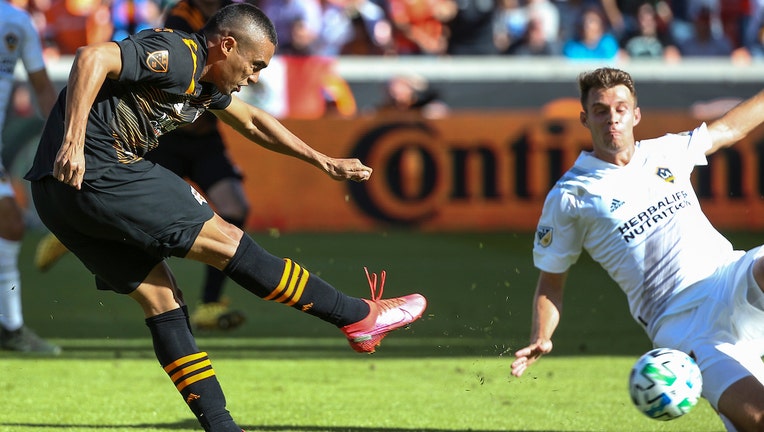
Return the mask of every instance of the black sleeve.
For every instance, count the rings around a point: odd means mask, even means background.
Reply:
[[[201,51],[198,45],[198,40],[191,35],[184,32],[164,29],[152,29],[142,31],[116,43],[121,47],[122,69],[119,79],[120,82],[139,82],[153,85],[167,92],[183,94],[193,92],[197,84],[195,74]]]

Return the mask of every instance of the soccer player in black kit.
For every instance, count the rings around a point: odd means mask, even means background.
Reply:
[[[211,265],[257,296],[296,308],[338,327],[355,351],[371,353],[390,331],[406,326],[421,317],[427,303],[420,293],[383,300],[373,277],[368,277],[372,292],[371,300],[347,296],[293,261],[272,256],[239,228],[221,219],[193,187],[163,166],[146,160],[143,156],[159,144],[159,136],[196,119],[208,109],[248,139],[264,148],[303,160],[337,180],[366,181],[373,170],[356,159],[335,158],[320,153],[298,138],[271,116],[231,95],[256,79],[275,53],[277,38],[272,22],[254,5],[239,3],[220,9],[198,34],[164,29],[145,30],[120,42],[107,42],[78,49],[68,81],[46,123],[33,164],[25,178],[31,182],[33,201],[43,223],[95,276],[97,288],[128,295],[141,306],[153,339],[156,357],[206,431],[241,431],[228,412],[223,394],[208,355],[196,346],[180,291],[165,259],[170,256],[182,257]]]

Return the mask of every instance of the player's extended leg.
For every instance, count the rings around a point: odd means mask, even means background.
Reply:
[[[340,328],[348,339],[352,348],[359,352],[373,352],[383,338],[391,331],[408,325],[420,318],[426,307],[426,300],[420,293],[389,299],[381,299],[381,288],[378,296],[375,292],[376,277],[368,279],[372,288],[372,300],[367,300],[348,296],[291,260],[279,258],[267,252],[239,229],[225,222],[215,214],[203,227],[186,257],[221,268],[232,280],[260,297],[290,306],[315,316]]]
[[[2,169],[0,165],[0,348],[13,351],[51,355],[57,355],[61,352],[61,348],[41,338],[24,324],[22,308],[20,276],[18,268],[18,256],[24,231],[24,224],[21,212],[10,189],[10,185],[2,181]]]
[[[764,430],[764,385],[752,376],[748,376],[734,383],[722,393],[718,403],[720,412],[732,423],[737,431],[757,431]]]
[[[191,324],[198,329],[210,329],[229,330],[239,327],[246,319],[241,311],[230,308],[229,302],[223,297],[223,286],[227,276],[215,267],[207,265],[202,289],[201,302],[193,311],[191,315]],[[239,178],[227,177],[215,183],[204,192],[206,196],[219,215],[226,221],[243,230],[249,210],[248,204]]]
[[[146,323],[151,332],[155,353],[160,363],[189,407],[206,431],[225,432],[242,432],[241,428],[236,425],[226,407],[225,397],[207,353],[200,351],[192,335],[187,313],[174,279],[166,263],[162,262],[155,267],[143,282],[129,296],[138,302],[144,312]]]
[[[754,374],[743,378],[735,382],[722,393],[718,402],[718,408],[725,418],[725,423],[732,423],[737,431],[764,430],[764,385]],[[751,268],[753,278],[760,291],[764,291],[764,258],[759,257],[755,260]],[[745,301],[760,309],[764,309],[764,295],[751,291],[755,287],[750,287]],[[764,367],[760,363],[760,359],[756,356],[749,360],[749,370],[756,371],[759,376],[764,377]]]

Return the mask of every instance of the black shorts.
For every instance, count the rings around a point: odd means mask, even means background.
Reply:
[[[184,257],[189,251],[205,222],[212,218],[213,212],[201,195],[182,179],[165,168],[148,161],[142,160],[131,164],[118,164],[107,170],[100,179],[84,182],[80,191],[49,176],[37,181],[32,181],[31,188],[34,203],[41,220],[62,243],[81,260],[96,277],[97,287],[123,293],[131,293],[158,263],[170,256]]]
[[[202,135],[186,133],[180,128],[160,137],[159,146],[146,154],[145,158],[169,169],[179,176],[191,180],[205,193],[218,181],[229,178],[241,180],[243,176],[228,156],[222,137],[216,130]]]

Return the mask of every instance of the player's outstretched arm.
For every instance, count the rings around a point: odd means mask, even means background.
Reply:
[[[40,109],[40,114],[45,118],[47,118],[55,103],[57,96],[54,86],[47,72],[46,67],[40,70],[28,73],[28,79],[35,93],[36,99]]]
[[[246,138],[269,150],[301,159],[321,169],[333,178],[339,180],[366,181],[370,176],[373,170],[355,158],[333,158],[315,150],[290,131],[274,117],[262,110],[246,103],[234,96],[229,106],[224,110],[212,110],[214,114],[224,122],[232,127]]]
[[[551,340],[553,334],[559,323],[562,309],[563,294],[567,273],[556,274],[541,271],[534,298],[534,307],[531,336],[529,345],[516,351],[514,360],[511,366],[513,375],[517,377],[521,376],[527,368],[542,356],[551,352],[553,345]]]
[[[97,94],[106,78],[117,79],[122,66],[120,49],[116,43],[108,42],[78,48],[67,84],[66,107],[64,138],[55,160],[53,172],[54,177],[61,181],[79,189],[81,185],[85,171],[84,142],[89,113]]]
[[[722,148],[731,146],[745,137],[755,128],[764,123],[764,89],[757,94],[734,107],[718,119],[713,121],[708,124],[708,130],[712,139],[712,147],[705,153],[709,155]]]

